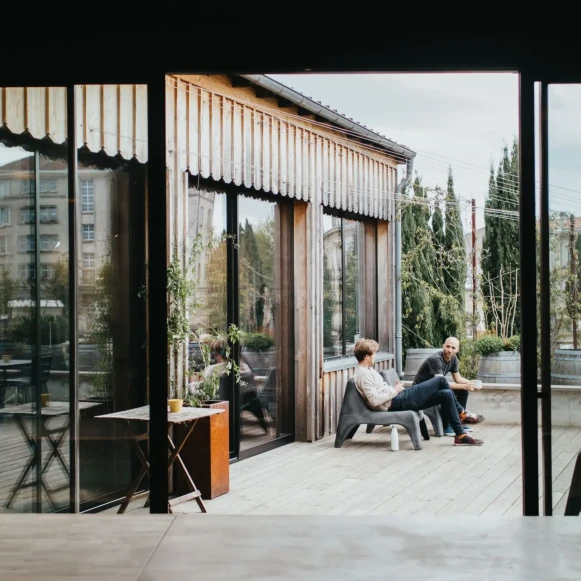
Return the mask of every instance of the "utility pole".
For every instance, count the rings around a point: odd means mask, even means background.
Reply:
[[[569,234],[570,252],[570,275],[572,295],[571,299],[572,303],[572,307],[571,311],[572,317],[573,349],[577,350],[577,315],[578,285],[576,279],[576,275],[577,269],[575,251],[575,218],[572,213],[570,216],[570,230]]]
[[[472,299],[473,321],[473,340],[477,340],[477,308],[476,299],[477,283],[476,260],[476,203],[475,199],[472,199]]]

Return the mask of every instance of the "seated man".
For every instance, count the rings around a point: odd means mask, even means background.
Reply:
[[[215,364],[207,366],[204,370],[204,376],[209,377],[214,374],[220,377],[227,371],[229,373],[232,368],[232,362],[227,354],[228,342],[224,339],[217,339],[211,343],[211,352],[216,362]],[[240,375],[249,373],[251,372],[250,368],[241,356],[240,360],[239,369]]]
[[[370,409],[382,411],[402,411],[406,410],[419,411],[437,405],[441,405],[446,414],[455,433],[454,445],[482,445],[484,441],[473,438],[464,432],[460,417],[466,417],[464,409],[459,405],[452,391],[448,382],[443,376],[430,379],[420,384],[405,389],[399,381],[393,386],[388,385],[373,367],[375,359],[379,346],[377,342],[367,339],[359,339],[354,348],[354,354],[359,363],[354,375],[355,386]]]
[[[465,411],[465,415],[461,418],[463,424],[472,424],[479,423],[485,419],[483,416],[472,414],[466,410],[468,396],[468,392],[476,389],[473,382],[462,377],[459,372],[459,365],[457,355],[459,348],[459,340],[454,337],[448,337],[443,344],[441,351],[427,358],[420,366],[413,380],[413,385],[420,384],[434,377],[445,376],[450,372],[454,382],[449,384],[460,405]],[[443,414],[444,434],[447,436],[455,436],[455,433],[444,410],[442,410]],[[469,426],[463,426],[464,431],[473,431]]]

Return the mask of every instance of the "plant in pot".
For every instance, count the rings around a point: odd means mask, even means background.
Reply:
[[[190,406],[199,407],[207,402],[215,399],[219,390],[221,374],[234,372],[239,381],[239,369],[231,355],[232,346],[239,341],[239,329],[234,325],[230,325],[226,336],[208,327],[201,326],[195,331],[191,330],[190,323],[198,309],[204,305],[200,304],[198,289],[199,279],[196,275],[196,266],[202,253],[215,245],[217,241],[212,239],[204,245],[203,235],[198,233],[185,259],[181,258],[179,247],[175,246],[172,258],[167,270],[168,312],[167,327],[171,355],[170,404],[176,409],[185,403]],[[210,374],[202,371],[212,366],[212,356],[215,352],[214,344],[221,342],[221,356],[223,361],[220,366],[214,368],[220,373]],[[189,359],[189,345],[191,341],[200,347],[201,362],[200,369]]]
[[[479,355],[478,370],[477,378],[482,380],[485,383],[499,383],[516,384],[520,382],[520,335],[513,335],[507,338],[498,337],[493,335],[486,335],[478,339],[474,344],[474,352]]]

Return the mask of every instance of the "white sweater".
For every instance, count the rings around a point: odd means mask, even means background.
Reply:
[[[358,365],[354,374],[354,380],[357,389],[370,409],[378,411],[388,411],[391,405],[391,401],[398,393],[395,388],[387,384],[379,373],[374,369]]]

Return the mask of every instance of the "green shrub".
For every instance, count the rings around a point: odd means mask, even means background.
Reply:
[[[504,351],[520,351],[520,335],[515,335],[507,339],[505,339],[492,335],[486,335],[477,340],[474,345],[474,348],[480,356],[486,356],[495,354]]]
[[[241,340],[242,346],[247,349],[253,351],[265,351],[274,347],[274,340],[271,336],[261,333],[244,333]]]
[[[520,335],[513,335],[507,339],[508,346],[504,348],[506,349],[504,350],[515,351],[520,351]]]
[[[461,343],[460,350],[458,354],[459,364],[459,370],[462,377],[472,380],[472,379],[476,379],[478,370],[478,364],[480,356],[475,347],[476,342],[470,339],[464,339]]]

